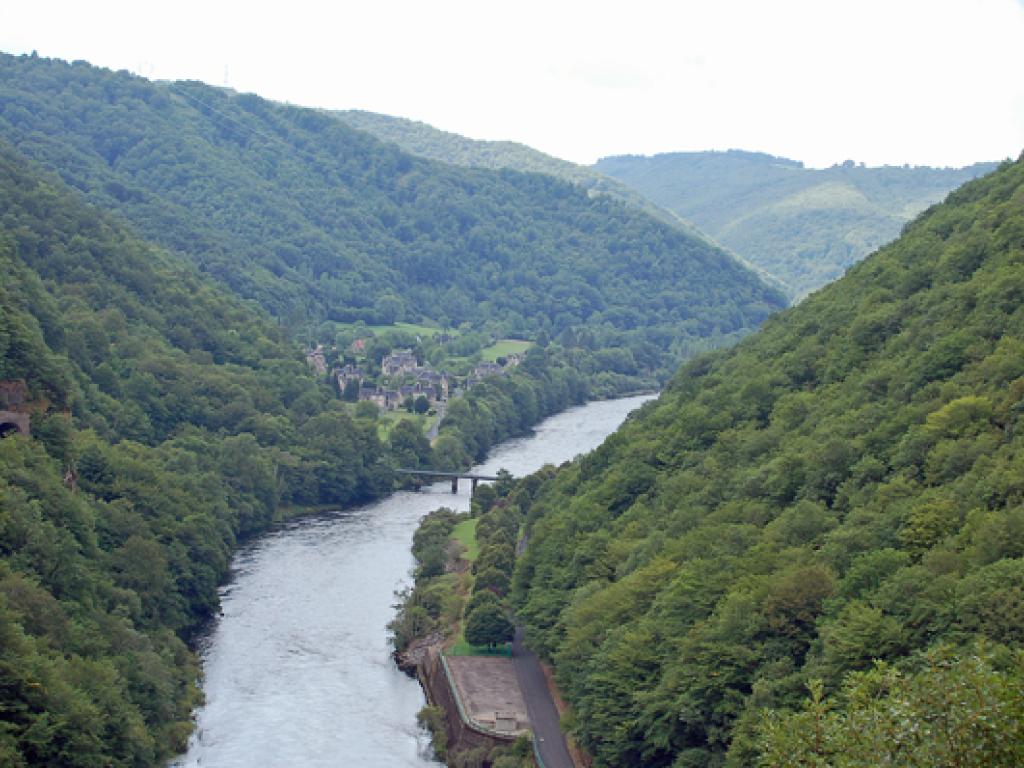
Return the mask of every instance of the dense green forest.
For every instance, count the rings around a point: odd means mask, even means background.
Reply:
[[[257,301],[293,331],[333,340],[331,321],[387,324],[399,320],[481,328],[500,338],[551,338],[585,328],[602,346],[658,358],[648,372],[665,378],[692,349],[729,343],[786,303],[784,297],[723,251],[606,196],[589,196],[585,190],[547,175],[455,167],[409,155],[323,112],[286,106],[193,82],[159,83],[78,63],[0,55],[0,135],[88,196],[95,205],[117,212],[150,240],[182,254],[239,295]]]
[[[586,190],[589,195],[606,195],[623,202],[677,228],[700,235],[693,225],[654,203],[628,185],[588,167],[554,157],[522,144],[509,141],[480,141],[437,129],[425,123],[361,110],[331,112],[348,125],[372,134],[383,141],[394,143],[411,154],[459,166],[512,170],[545,174],[565,180]]]
[[[727,152],[668,153],[651,157],[625,156],[602,158],[594,169],[626,183],[660,205],[686,219],[757,268],[779,279],[790,296],[797,299],[842,275],[848,267],[898,235],[903,225],[927,206],[942,199],[952,189],[995,168],[994,163],[979,163],[959,170],[923,167],[866,167],[849,162],[824,169],[806,169],[802,163],[765,154],[731,150]]]
[[[1024,157],[958,190],[907,227],[904,235],[728,351],[704,355],[681,369],[661,398],[636,413],[598,449],[517,498],[531,542],[516,567],[511,596],[532,645],[552,660],[574,715],[568,726],[601,766],[876,765],[1020,765],[1024,759],[1020,715],[1024,706],[1024,349]]]
[[[577,369],[562,350],[532,349],[522,364],[509,376],[489,378],[472,389],[462,398],[449,402],[445,418],[441,424],[431,458],[437,468],[455,468],[482,461],[492,446],[510,437],[524,434],[545,417],[586,401],[591,393],[586,375]]]
[[[32,437],[6,436],[0,446],[0,765],[147,766],[184,746],[198,694],[196,662],[184,643],[217,606],[217,591],[238,538],[260,531],[291,505],[350,504],[392,489],[392,470],[373,423],[349,419],[327,383],[313,379],[302,356],[272,323],[164,252],[143,242],[0,144],[0,381],[25,383]]]

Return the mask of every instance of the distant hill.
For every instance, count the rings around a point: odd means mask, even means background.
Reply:
[[[1021,725],[1024,624],[1024,156],[959,189],[908,225],[903,235],[732,348],[686,364],[659,399],[648,404],[593,453],[520,485],[507,509],[524,513],[529,545],[515,566],[513,601],[531,646],[551,660],[572,712],[565,722],[599,767],[919,765],[1020,766],[1024,750]],[[766,744],[761,728],[767,710],[805,713],[776,720]],[[816,679],[826,701],[808,700],[808,684]],[[840,695],[844,682],[860,694]]]
[[[422,122],[359,110],[330,112],[356,129],[370,133],[383,141],[390,142],[415,155],[459,166],[513,170],[551,175],[583,188],[593,195],[607,195],[645,212],[662,221],[691,233],[703,236],[692,224],[656,204],[629,186],[591,168],[554,157],[522,144],[509,141],[490,141],[476,140],[441,130]]]
[[[553,338],[584,327],[599,347],[630,350],[627,365],[644,376],[663,376],[692,351],[725,343],[752,329],[786,300],[725,252],[622,203],[546,175],[458,167],[416,157],[320,111],[286,106],[193,82],[158,83],[82,63],[2,55],[0,59],[0,135],[78,189],[99,207],[116,212],[147,238],[181,254],[242,297],[255,300],[292,329],[321,325],[320,336],[330,336],[331,322],[389,323],[399,320],[485,328],[498,338]]]
[[[670,153],[651,156],[615,156],[601,159],[593,168],[624,183],[690,222],[750,263],[780,279],[791,298],[799,298],[840,276],[848,267],[898,235],[904,223],[966,181],[995,169],[995,163],[979,163],[959,170],[918,167],[866,167],[849,162],[822,170],[805,168],[801,163],[765,154],[732,150],[725,152]]]

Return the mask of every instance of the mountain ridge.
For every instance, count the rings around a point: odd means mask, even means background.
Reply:
[[[979,163],[959,169],[912,166],[867,167],[848,161],[822,169],[808,168],[800,162],[759,152],[723,151],[664,153],[652,156],[625,155],[603,158],[593,167],[625,183],[697,226],[748,262],[782,280],[790,297],[797,299],[841,275],[845,269],[894,237],[913,216],[941,199],[956,186],[994,168],[996,163]]]
[[[431,320],[440,326],[468,323],[499,338],[553,336],[585,326],[603,345],[630,349],[633,356],[650,360],[639,374],[648,380],[665,377],[692,350],[727,343],[754,327],[785,300],[727,253],[603,195],[592,197],[572,184],[546,175],[456,167],[412,156],[320,111],[278,105],[250,94],[235,94],[193,82],[162,84],[77,63],[0,56],[0,133],[105,209],[114,210],[146,238],[182,254],[241,297],[255,300],[293,330],[312,326],[323,340],[333,340],[337,323],[387,324],[399,320]]]
[[[540,173],[563,179],[583,188],[591,195],[608,195],[644,212],[665,223],[699,237],[707,239],[693,224],[656,205],[627,186],[586,166],[557,158],[518,142],[503,140],[492,141],[471,139],[430,125],[424,122],[360,110],[336,110],[328,112],[355,128],[368,132],[385,141],[391,142],[412,154],[456,165]]]

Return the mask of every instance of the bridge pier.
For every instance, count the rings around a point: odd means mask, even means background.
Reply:
[[[473,474],[465,472],[455,472],[428,470],[408,469],[400,468],[395,470],[397,474],[417,477],[432,478],[441,481],[447,479],[451,479],[451,490],[453,494],[458,494],[458,481],[461,479],[467,479],[471,481],[472,490],[474,494],[480,481],[489,481],[493,482],[499,479],[497,476]]]
[[[471,480],[471,496],[475,494],[479,480],[479,478],[473,477]]]

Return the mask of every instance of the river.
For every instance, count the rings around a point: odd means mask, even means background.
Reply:
[[[390,656],[386,626],[393,615],[394,593],[411,583],[411,538],[420,517],[440,506],[469,510],[469,482],[462,481],[459,494],[451,494],[450,483],[435,484],[416,492],[400,492],[366,507],[305,517],[288,523],[245,546],[234,557],[230,579],[221,590],[222,615],[200,643],[206,703],[196,713],[197,726],[186,753],[171,766],[218,768],[349,766],[389,768],[438,765],[430,756],[429,735],[417,726],[416,715],[425,702],[419,684],[396,668]],[[510,440],[496,447],[487,461],[473,469],[486,474],[505,468],[517,477],[593,449],[649,396],[590,403],[542,421],[531,436]]]

